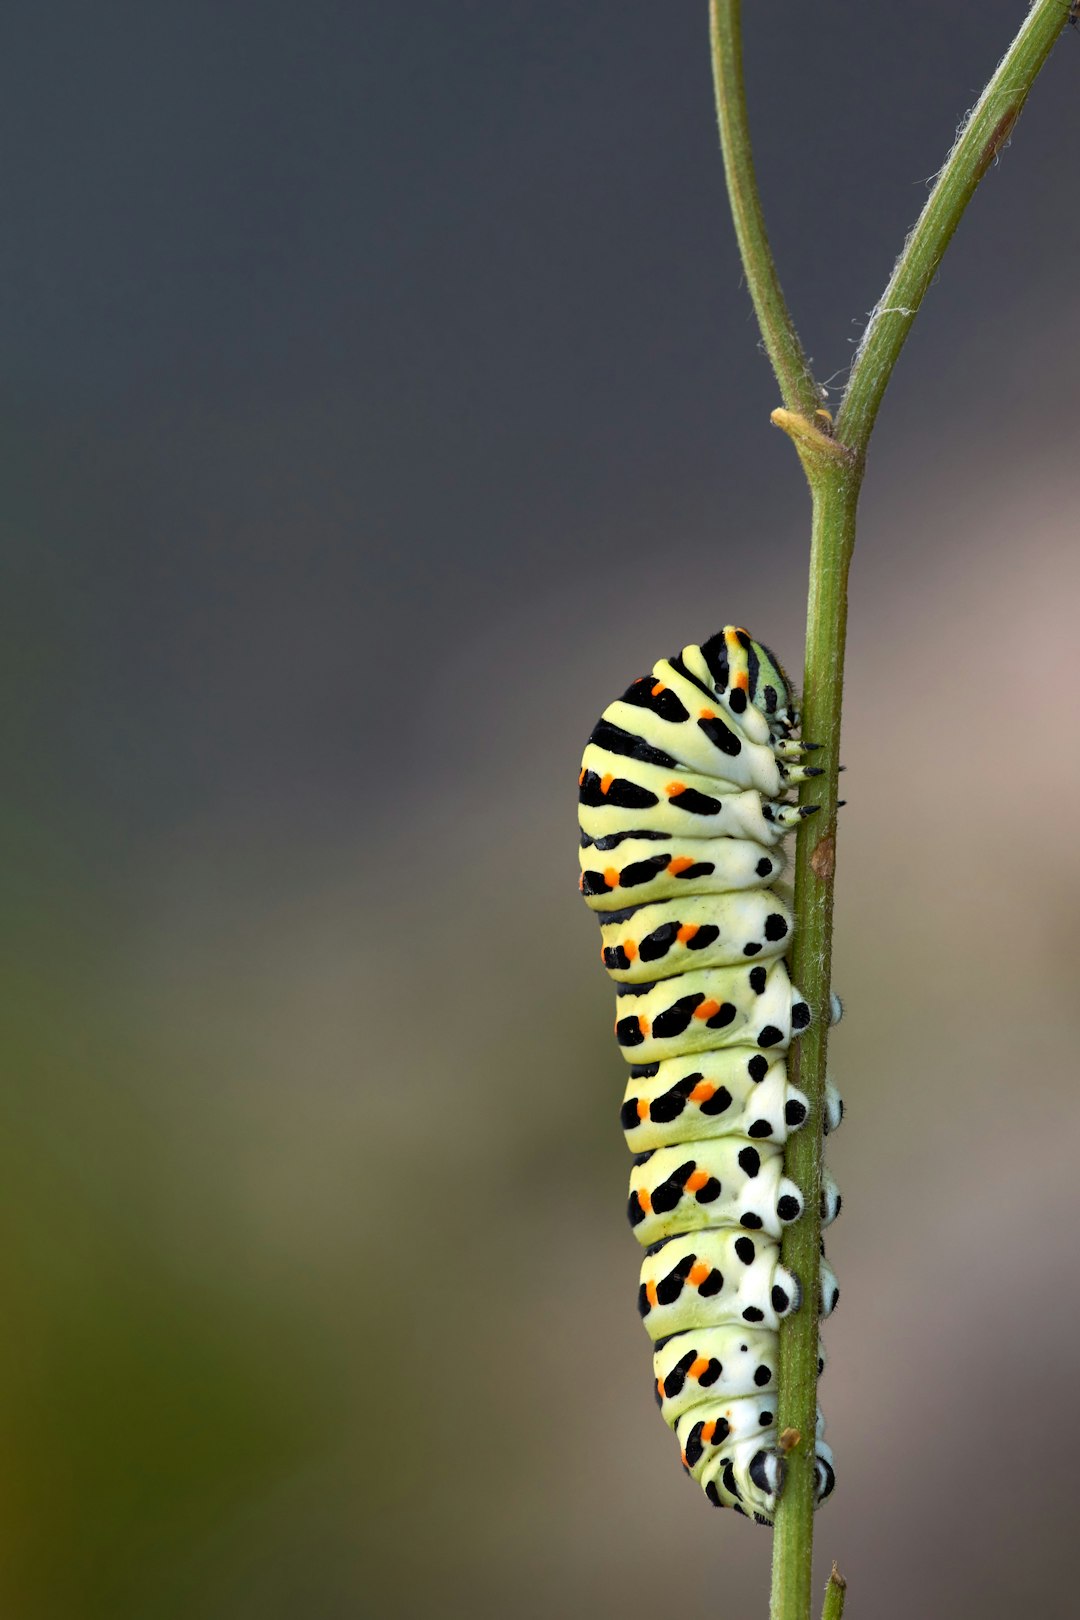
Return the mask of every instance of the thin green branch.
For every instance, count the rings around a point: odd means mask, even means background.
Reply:
[[[728,194],[742,261],[761,333],[785,406],[808,417],[820,406],[820,397],[785,300],[769,244],[754,169],[745,95],[741,22],[741,0],[710,0],[710,32],[717,112]]]
[[[822,1620],[842,1620],[847,1584],[834,1563],[826,1589],[822,1615]]]
[[[867,328],[834,429],[822,412],[802,346],[786,306],[768,243],[753,168],[743,85],[740,0],[710,0],[711,38],[719,120],[730,203],[751,297],[785,405],[772,418],[795,442],[811,487],[813,514],[802,734],[819,745],[824,775],[801,787],[801,800],[822,806],[799,830],[796,849],[795,924],[791,975],[813,1011],[813,1024],[788,1054],[791,1079],[808,1096],[811,1117],[787,1143],[785,1169],[804,1192],[805,1214],[783,1235],[782,1259],[803,1281],[805,1305],[781,1324],[778,1426],[788,1458],[788,1478],[775,1515],[771,1620],[809,1620],[811,1607],[817,1378],[822,1120],[829,1019],[838,768],[849,569],[866,449],[884,390],[919,306],[974,189],[1009,138],[1028,93],[1068,15],[1065,0],[1037,0],[950,152]],[[835,1574],[826,1595],[826,1620],[840,1620],[844,1586]]]
[[[1069,16],[1066,0],[1036,0],[1015,38],[965,122],[937,178],[925,206],[898,259],[885,292],[870,317],[837,418],[837,437],[858,453],[865,451],[887,383],[923,298],[976,187],[1008,142],[1032,85]]]

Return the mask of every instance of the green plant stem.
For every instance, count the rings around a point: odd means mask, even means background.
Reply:
[[[792,977],[812,1009],[812,1025],[789,1052],[789,1076],[808,1098],[811,1113],[803,1129],[789,1138],[785,1170],[803,1191],[806,1214],[785,1232],[780,1258],[803,1283],[804,1307],[780,1324],[779,1431],[796,1430],[801,1438],[788,1455],[788,1476],[775,1516],[772,1599],[773,1620],[805,1620],[811,1601],[815,1442],[817,1401],[820,1198],[822,1172],[822,1121],[829,1025],[839,746],[847,608],[847,579],[854,538],[860,476],[857,467],[825,465],[812,478],[813,514],[802,735],[822,746],[816,757],[827,773],[804,786],[803,802],[817,802],[821,809],[798,830],[796,850],[796,924],[791,960]]]
[[[784,298],[768,239],[754,171],[745,97],[741,25],[741,0],[710,0],[710,29],[717,112],[728,195],[740,251],[760,330],[785,406],[809,417],[822,401]]]
[[[740,0],[710,0],[711,41],[719,122],[730,203],[749,289],[785,406],[772,419],[792,437],[810,483],[813,511],[802,735],[822,746],[817,758],[826,774],[801,787],[800,799],[822,807],[800,827],[796,849],[795,928],[791,974],[811,1007],[814,1022],[789,1053],[790,1078],[808,1095],[811,1111],[807,1124],[787,1143],[785,1168],[804,1193],[805,1213],[784,1235],[781,1260],[803,1280],[805,1306],[781,1325],[778,1421],[782,1445],[788,1447],[788,1476],[775,1516],[771,1620],[809,1620],[811,1611],[818,1322],[822,1120],[830,992],[838,766],[847,606],[847,582],[867,447],[885,388],[914,318],[969,199],[1006,143],[1032,85],[1067,17],[1064,0],[1035,0],[1010,48],[962,129],[905,246],[859,348],[833,433],[818,411],[819,397],[782,292],[765,231],[752,160],[742,69]],[[830,1581],[825,1616],[838,1620],[843,1604],[843,1585]]]
[[[846,1581],[839,1573],[834,1562],[826,1590],[821,1620],[842,1620],[846,1593]]]

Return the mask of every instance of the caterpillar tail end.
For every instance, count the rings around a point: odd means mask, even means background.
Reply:
[[[760,1524],[772,1526],[788,1475],[789,1466],[786,1454],[774,1439],[764,1446],[759,1438],[755,1438],[740,1447],[732,1448],[734,1454],[713,1459],[705,1467],[699,1479],[706,1496],[715,1507],[729,1507]],[[833,1493],[836,1483],[834,1460],[830,1447],[819,1437],[816,1441],[814,1463],[814,1489],[815,1507],[820,1507]]]

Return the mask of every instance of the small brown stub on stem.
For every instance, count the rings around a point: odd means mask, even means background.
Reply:
[[[1007,110],[995,126],[980,157],[977,178],[981,180],[990,166],[997,158],[1008,142],[1023,106],[1023,98]]]
[[[781,1453],[785,1455],[798,1446],[801,1440],[801,1432],[794,1428],[786,1428],[779,1435],[778,1443]]]
[[[836,1586],[842,1591],[846,1590],[847,1584],[846,1580],[840,1573],[834,1561],[830,1577],[830,1582]]]
[[[829,832],[819,840],[810,857],[810,865],[816,877],[826,883],[832,879],[835,869],[835,835]]]

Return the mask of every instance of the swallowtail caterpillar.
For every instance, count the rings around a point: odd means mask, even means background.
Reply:
[[[781,1231],[802,1214],[802,1195],[783,1172],[784,1142],[808,1119],[808,1099],[787,1080],[786,1050],[811,1021],[810,1008],[790,980],[785,959],[793,918],[781,889],[784,837],[817,807],[788,803],[789,789],[821,770],[801,762],[814,746],[795,739],[799,718],[791,685],[774,655],[740,628],[732,627],[657,664],[604,711],[585,748],[579,780],[581,892],[601,923],[603,962],[617,987],[616,1037],[631,1068],[621,1118],[633,1159],[628,1210],[631,1225],[645,1252],[637,1304],[654,1347],[656,1393],[664,1420],[676,1431],[684,1466],[713,1502],[771,1524],[786,1469],[776,1427],[779,1322],[804,1305],[800,1280],[779,1261]],[[818,1417],[815,1489],[819,1503],[832,1492],[836,1476]],[[823,1259],[818,1310],[826,1317],[839,1298],[835,1277]],[[824,1223],[840,1212],[840,1193],[826,1174],[821,1195]],[[840,1125],[843,1103],[830,1084],[825,1103],[825,1131]]]

